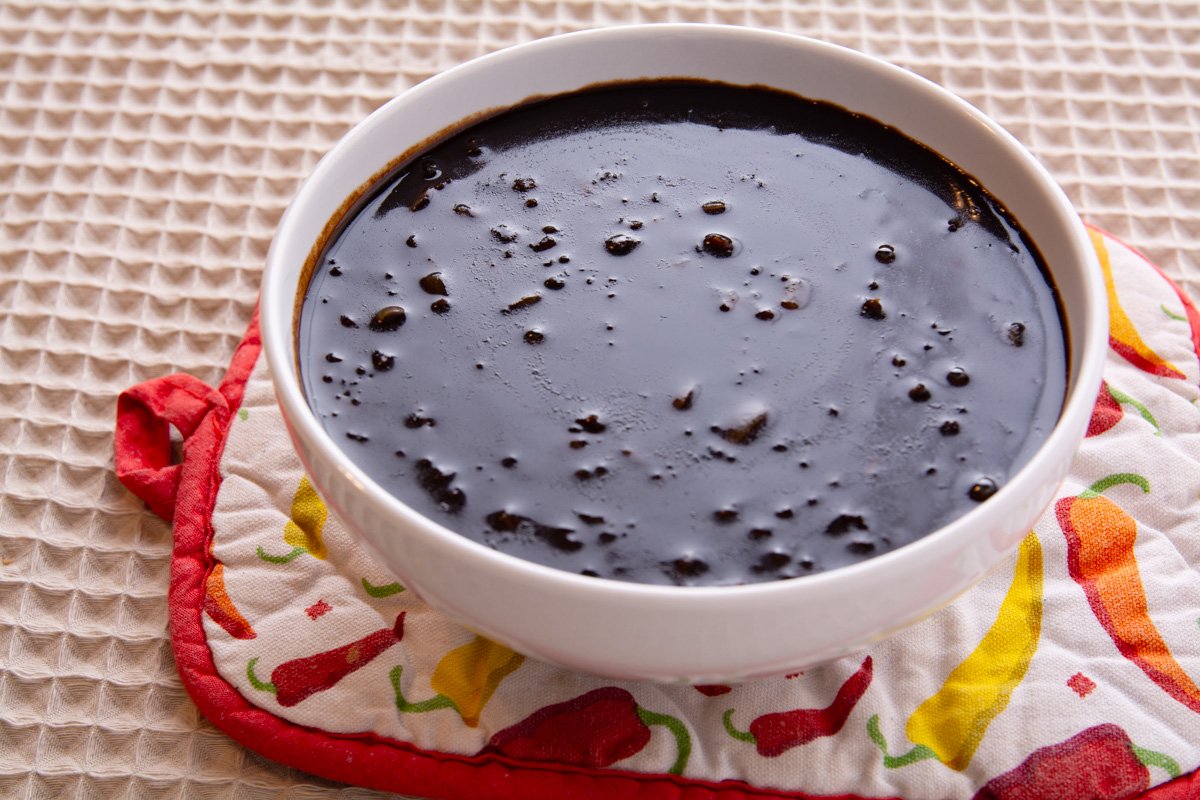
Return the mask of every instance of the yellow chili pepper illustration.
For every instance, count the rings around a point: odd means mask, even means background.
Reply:
[[[961,771],[968,766],[990,723],[1008,704],[1013,691],[1024,677],[1038,645],[1042,618],[1043,580],[1042,550],[1036,535],[1031,532],[1021,544],[1013,580],[991,627],[974,651],[949,674],[939,691],[922,703],[909,718],[905,732],[916,747],[901,756],[890,756],[876,714],[868,722],[868,733],[884,754],[885,767],[895,768],[934,757],[953,770]]]
[[[290,552],[279,556],[269,554],[260,546],[257,552],[260,559],[273,563],[286,563],[301,555],[306,553],[322,560],[327,559],[327,551],[321,535],[328,516],[327,509],[306,476],[302,476],[298,487],[294,495],[290,511],[290,518],[284,526],[284,542],[293,548]]]
[[[419,713],[444,708],[454,708],[468,727],[477,727],[481,711],[505,677],[519,668],[525,657],[502,645],[477,635],[473,640],[447,653],[439,662],[431,678],[431,686],[438,694],[426,700],[412,703],[405,699],[400,688],[401,667],[393,668],[391,675],[398,710],[404,713]]]

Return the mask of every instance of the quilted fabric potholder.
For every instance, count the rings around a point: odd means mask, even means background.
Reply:
[[[450,622],[406,591],[327,510],[300,467],[274,400],[254,320],[219,388],[177,374],[133,387],[120,397],[116,441],[118,474],[153,510],[176,523],[170,613],[175,654],[183,681],[202,712],[233,738],[272,759],[336,780],[411,794],[452,798],[738,798],[836,796],[872,798],[1182,798],[1200,795],[1200,500],[1200,313],[1144,258],[1110,237],[1093,230],[1111,304],[1111,353],[1086,440],[1058,497],[1011,559],[956,603],[868,652],[801,673],[736,685],[674,686],[607,680],[539,663]],[[182,460],[171,460],[170,426],[183,434]]]

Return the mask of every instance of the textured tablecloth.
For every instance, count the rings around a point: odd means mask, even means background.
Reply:
[[[171,531],[119,485],[112,472],[112,426],[116,394],[136,382],[178,370],[217,382],[252,309],[263,259],[276,221],[303,176],[344,130],[396,92],[467,58],[517,42],[569,30],[629,22],[696,21],[754,25],[817,36],[892,60],[949,87],[997,119],[1040,156],[1085,217],[1139,247],[1198,297],[1200,286],[1200,8],[1194,0],[1172,2],[1005,0],[751,2],[471,0],[99,3],[41,0],[0,1],[0,797],[365,797],[377,794],[321,782],[262,760],[229,740],[199,717],[176,677],[165,621]]]

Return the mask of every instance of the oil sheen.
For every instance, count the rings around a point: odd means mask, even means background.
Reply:
[[[1036,249],[999,204],[969,176],[899,132],[837,107],[772,91],[686,81],[620,84],[522,105],[455,133],[393,170],[341,223],[317,263],[303,303],[298,342],[304,386],[311,407],[333,439],[369,476],[416,510],[464,536],[521,558],[585,575],[649,583],[726,585],[804,576],[875,556],[922,537],[987,500],[1039,446],[1056,423],[1066,387],[1066,348],[1056,297]]]

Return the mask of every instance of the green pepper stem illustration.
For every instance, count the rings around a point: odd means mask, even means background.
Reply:
[[[735,709],[731,708],[725,711],[722,718],[723,725],[728,735],[737,740],[753,744],[757,744],[757,738],[754,734],[747,731],[738,730],[733,724],[732,719]]]
[[[1167,317],[1173,320],[1187,322],[1188,320],[1186,316],[1179,315],[1173,312],[1164,304],[1160,304],[1161,309]]]
[[[899,756],[892,756],[888,752],[886,739],[879,726],[879,714],[871,715],[867,723],[868,734],[872,741],[880,750],[884,757],[884,764],[886,768],[891,769],[903,767],[924,760],[937,758],[937,754],[926,745],[918,744],[906,753]]]
[[[288,553],[283,555],[273,555],[266,552],[262,546],[257,547],[257,554],[260,559],[267,562],[277,564],[286,564],[299,556],[308,552],[307,548],[297,547]]]
[[[436,695],[424,701],[414,702],[407,701],[403,694],[400,683],[403,667],[398,665],[391,670],[389,676],[394,692],[396,708],[403,713],[422,713],[447,708],[457,709],[456,705],[452,699],[442,694]]]
[[[1153,766],[1161,768],[1168,773],[1171,778],[1179,777],[1181,769],[1178,763],[1172,758],[1163,753],[1147,749],[1131,744],[1131,749],[1140,762],[1148,767]]]
[[[374,598],[385,598],[405,591],[405,587],[398,582],[391,583],[377,586],[369,582],[364,576],[361,580],[361,584],[365,592],[370,596]]]
[[[247,678],[253,688],[259,691],[264,691],[272,693],[278,693],[274,684],[268,681],[262,681],[256,676],[254,668],[260,657],[255,656],[248,661],[246,670]]]
[[[691,749],[691,741],[689,733],[681,722],[677,718],[638,706],[636,712],[639,719],[647,726],[661,725],[667,728],[675,738],[677,746],[677,759],[667,771],[671,774],[680,775],[689,760]]]

